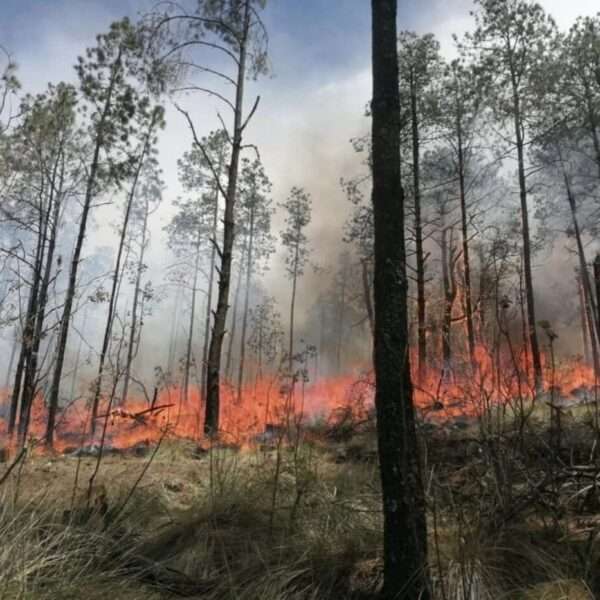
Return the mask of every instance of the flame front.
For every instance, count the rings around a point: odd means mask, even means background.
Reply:
[[[239,395],[234,387],[224,382],[221,387],[221,440],[244,445],[264,432],[268,425],[280,426],[290,422],[307,424],[339,418],[340,411],[364,419],[373,408],[375,388],[371,368],[360,364],[345,375],[295,383],[293,393],[275,376],[265,376],[245,386]],[[101,405],[94,439],[90,439],[90,409],[85,401],[78,401],[63,410],[57,424],[55,449],[59,451],[74,449],[84,444],[99,443],[104,432],[106,444],[116,448],[127,448],[142,443],[153,443],[165,435],[202,441],[204,403],[198,388],[190,388],[187,401],[178,387],[170,387],[160,391],[152,404],[140,399],[130,399],[125,406],[111,406],[105,398]],[[461,416],[478,416],[497,404],[529,403],[535,396],[530,366],[524,353],[519,354],[492,352],[480,345],[476,350],[474,366],[463,360],[460,368],[427,368],[422,381],[418,381],[415,368],[412,374],[415,406],[421,415],[438,421]],[[547,400],[594,398],[597,390],[597,379],[592,368],[578,358],[554,364],[544,356],[544,393]],[[30,438],[43,439],[46,427],[46,409],[43,397],[38,395],[33,406],[30,427]],[[6,440],[7,428],[5,420],[0,420],[0,435]],[[11,398],[5,393],[5,408]]]

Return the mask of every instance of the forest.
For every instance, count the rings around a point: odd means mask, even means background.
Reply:
[[[600,15],[584,0],[570,2],[570,20],[550,0],[458,0],[446,3],[447,20],[428,28],[440,3],[379,0],[328,3],[256,0],[133,1],[91,38],[68,58],[61,45],[64,78],[45,83],[47,73],[27,67],[41,47],[38,39],[18,39],[0,30],[0,599],[49,599],[364,600],[579,600],[600,598],[600,86]],[[336,86],[334,69],[359,53],[362,72]],[[282,55],[297,35],[306,52],[294,62]],[[349,14],[366,26],[346,31]],[[312,94],[316,71],[326,83]],[[81,0],[60,0],[82,12]],[[301,31],[320,18],[315,34]]]

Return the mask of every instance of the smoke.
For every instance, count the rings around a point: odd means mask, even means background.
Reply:
[[[354,153],[349,139],[368,132],[369,122],[363,113],[371,91],[368,3],[360,0],[347,8],[336,2],[345,30],[330,23],[336,34],[319,42],[320,48],[307,41],[306,22],[294,23],[285,15],[290,4],[273,2],[265,15],[271,32],[272,76],[247,85],[248,105],[260,93],[262,103],[246,133],[247,139],[258,147],[267,172],[273,183],[273,202],[283,202],[292,186],[302,186],[312,195],[313,219],[308,229],[313,263],[322,268],[316,271],[309,267],[299,283],[297,327],[315,337],[319,326],[307,310],[331,284],[331,267],[345,248],[342,238],[343,225],[351,209],[339,182],[360,172],[362,157]],[[0,19],[0,42],[9,47],[19,64],[19,76],[27,92],[42,92],[48,81],[75,80],[73,65],[78,54],[94,43],[94,36],[126,12],[133,16],[153,4],[144,0],[127,2],[91,3],[86,0],[64,0],[46,8],[37,2],[23,2],[20,14]],[[556,324],[562,345],[573,353],[581,345],[571,325],[576,317],[576,290],[573,278],[573,257],[563,252],[562,244],[556,243],[551,254],[538,257],[534,275],[539,316]],[[150,276],[158,287],[164,280],[165,270],[174,258],[167,252],[163,229],[173,212],[172,201],[182,193],[177,178],[177,159],[191,146],[191,137],[184,119],[172,106],[167,106],[168,127],[161,135],[160,158],[166,184],[163,205],[152,218],[152,240],[148,257]],[[400,28],[436,33],[446,57],[453,56],[452,33],[460,34],[472,26],[470,0],[431,0],[402,6]],[[156,365],[165,363],[169,351],[165,332],[172,324],[174,305],[172,295],[156,305],[144,328],[144,346],[138,361],[146,374]],[[101,249],[106,259],[117,238],[109,225],[120,215],[118,205],[95,211],[96,230],[89,237],[84,253],[88,259]],[[285,323],[290,292],[279,247],[263,280],[264,288],[277,299]],[[542,5],[553,14],[561,28],[567,28],[579,14],[593,14],[597,9],[595,0],[543,0]],[[196,95],[185,100],[201,135],[220,126],[216,113],[224,109],[209,98]],[[101,323],[103,307],[92,307],[97,316],[89,322],[86,338],[91,346],[98,347],[100,336],[93,323]],[[321,22],[322,2],[307,2],[304,7],[308,21]],[[282,228],[284,215],[278,211],[273,222],[274,234]],[[4,332],[7,348],[10,344],[12,332]],[[71,353],[76,352],[78,338],[74,335]],[[3,352],[5,363],[10,352]]]

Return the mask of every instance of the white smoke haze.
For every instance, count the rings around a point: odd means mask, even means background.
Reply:
[[[273,1],[264,14],[271,29],[270,58],[274,73],[247,86],[247,106],[260,94],[261,104],[247,131],[245,139],[258,147],[266,171],[273,184],[272,196],[275,204],[283,202],[292,186],[302,186],[312,195],[313,215],[308,231],[313,263],[325,269],[315,273],[310,267],[299,284],[298,298],[300,307],[297,322],[300,331],[312,328],[308,309],[331,283],[331,268],[346,245],[342,242],[343,226],[352,209],[339,182],[363,171],[362,156],[354,153],[349,139],[368,133],[369,119],[363,115],[371,93],[370,44],[367,26],[359,39],[353,31],[336,32],[336,43],[348,48],[348,63],[312,63],[312,49],[302,45],[303,25],[281,19],[287,6],[296,0]],[[25,2],[34,13],[28,16],[26,7],[11,21],[2,18],[3,8],[0,4],[0,42],[10,49],[19,66],[18,75],[26,92],[42,92],[48,82],[75,81],[74,61],[113,20],[142,13],[152,7],[153,2],[137,0],[107,5],[102,0],[71,0],[57,3]],[[166,186],[162,206],[152,218],[151,244],[148,259],[155,288],[164,286],[165,270],[175,260],[167,249],[164,228],[173,213],[173,200],[183,193],[177,179],[177,160],[191,146],[192,138],[184,118],[167,102],[167,127],[160,135],[160,160]],[[536,256],[534,275],[539,317],[554,321],[569,353],[578,351],[581,342],[569,333],[576,305],[565,307],[564,297],[575,298],[573,270],[575,258],[564,251],[562,242],[557,240],[552,252]],[[451,58],[455,53],[451,34],[463,35],[474,23],[468,12],[474,8],[469,0],[429,0],[425,2],[408,2],[402,8],[400,29],[414,29],[419,34],[434,32],[441,44],[443,57]],[[168,353],[168,338],[174,306],[172,294],[155,306],[153,315],[145,322],[140,368],[148,376],[155,365],[165,365]],[[89,233],[84,253],[86,259],[100,251],[110,268],[110,252],[114,252],[117,237],[111,224],[119,220],[122,198],[113,205],[94,211],[95,229]],[[196,94],[176,100],[188,109],[200,136],[220,127],[216,112],[224,109],[212,98]],[[273,257],[261,285],[277,299],[285,323],[290,293],[280,247]],[[599,9],[595,0],[544,0],[540,3],[552,14],[563,31],[579,16],[593,14]],[[102,308],[92,307],[85,340],[97,348],[101,336],[90,324],[102,322]],[[340,12],[347,7],[363,9],[365,24],[369,19],[369,3],[364,0],[338,1]],[[279,210],[274,217],[274,233],[278,236],[284,217]],[[197,344],[201,344],[202,318],[198,318]],[[6,347],[10,347],[12,332],[3,331]],[[71,354],[76,351],[76,336],[71,339]],[[93,376],[93,361],[85,375]],[[3,352],[3,364],[7,361],[8,352]],[[8,366],[0,363],[0,373]]]

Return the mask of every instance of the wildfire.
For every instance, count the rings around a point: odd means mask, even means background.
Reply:
[[[349,374],[295,384],[291,405],[289,388],[282,386],[279,378],[266,376],[246,386],[240,396],[231,385],[224,383],[221,390],[221,439],[241,446],[265,431],[267,427],[292,421],[296,424],[332,420],[341,409],[363,419],[374,406],[374,382],[368,368],[355,368]],[[130,398],[125,406],[109,406],[106,399],[100,408],[94,441],[89,439],[90,411],[85,401],[78,401],[64,409],[57,423],[55,449],[62,452],[76,449],[84,444],[99,443],[102,437],[111,448],[129,448],[141,443],[154,443],[165,435],[196,440],[202,440],[204,405],[199,389],[190,388],[186,400],[178,387],[170,387],[159,392],[152,402]],[[416,368],[413,376],[415,404],[421,415],[438,420],[481,414],[492,405],[532,399],[535,395],[530,368],[526,356],[494,353],[478,346],[473,366],[462,360],[460,368],[428,368],[422,381],[417,381]],[[593,399],[597,389],[597,379],[592,368],[580,360],[563,361],[554,365],[544,357],[544,394],[547,401]],[[43,398],[40,394],[33,405],[30,427],[30,438],[43,439],[46,425],[46,409]],[[6,422],[0,419],[0,438],[7,438]]]

